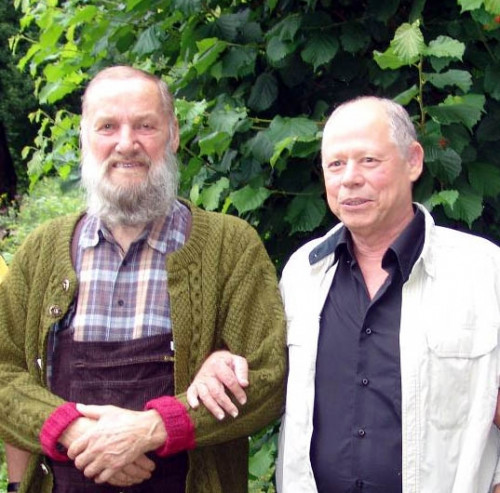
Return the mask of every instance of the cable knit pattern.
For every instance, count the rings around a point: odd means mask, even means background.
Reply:
[[[215,349],[226,348],[247,358],[250,366],[248,403],[240,408],[238,419],[227,418],[220,423],[203,408],[188,411],[194,429],[196,449],[189,451],[190,464],[186,492],[193,493],[209,492],[242,493],[247,491],[248,449],[248,436],[278,417],[282,410],[286,364],[284,318],[274,268],[255,230],[239,218],[203,211],[187,203],[192,212],[192,227],[189,239],[183,248],[168,256],[167,265],[175,350],[175,378],[176,398],[187,411],[186,389],[206,357]],[[71,216],[47,223],[32,234],[15,255],[5,280],[0,285],[0,438],[38,454],[42,453],[39,434],[48,418],[64,401],[48,391],[46,383],[46,357],[48,332],[55,322],[63,317],[77,291],[77,279],[71,263],[70,244],[77,216]],[[28,475],[28,493],[50,493],[49,481],[40,482],[43,476],[32,466]]]
[[[43,452],[51,458],[58,461],[68,461],[69,459],[66,454],[61,453],[57,448],[58,440],[62,434],[70,424],[83,415],[76,409],[76,403],[67,402],[55,410],[44,423],[40,433],[40,440]]]

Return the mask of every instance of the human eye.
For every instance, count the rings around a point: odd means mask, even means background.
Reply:
[[[369,156],[364,156],[361,161],[363,163],[369,165],[373,165],[378,163],[380,161],[376,158],[368,155]]]
[[[110,121],[103,121],[97,123],[96,127],[99,132],[109,132],[114,129],[114,124]]]
[[[344,161],[343,161],[339,159],[336,159],[329,161],[327,165],[327,169],[334,171],[339,169],[344,165]]]

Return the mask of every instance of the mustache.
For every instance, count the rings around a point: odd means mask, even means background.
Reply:
[[[137,151],[127,155],[123,155],[113,154],[104,160],[100,165],[107,171],[115,165],[121,163],[132,162],[140,164],[145,166],[150,169],[153,163],[147,154],[141,151]]]

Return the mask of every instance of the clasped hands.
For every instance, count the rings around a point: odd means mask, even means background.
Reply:
[[[77,408],[83,416],[74,421],[62,435],[60,441],[67,449],[67,456],[74,461],[76,467],[83,472],[85,476],[92,479],[97,483],[108,483],[114,486],[128,486],[139,483],[150,478],[155,466],[154,462],[145,455],[149,451],[154,450],[163,444],[166,439],[166,432],[160,415],[155,410],[141,411],[132,411],[113,406],[82,405],[78,403]]]
[[[155,463],[144,454],[156,449],[165,443],[167,436],[162,419],[155,410],[141,411],[133,411],[110,405],[88,405],[78,404],[77,407],[82,416],[74,421],[61,436],[60,443],[66,447],[68,457],[74,461],[76,467],[98,484],[105,483],[121,487],[134,485],[150,478],[155,468]],[[226,391],[230,392],[241,406],[246,403],[246,394],[244,388],[248,387],[248,366],[245,358],[232,354],[228,351],[222,350],[213,353],[207,358],[195,377],[186,394],[189,405],[193,408],[199,407],[200,401],[219,420],[224,419],[226,413],[234,418],[238,417],[238,408],[228,396]]]

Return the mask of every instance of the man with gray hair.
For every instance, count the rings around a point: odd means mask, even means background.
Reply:
[[[500,272],[500,249],[486,240],[435,225],[426,208],[412,202],[412,187],[423,170],[423,150],[405,108],[387,99],[363,97],[338,106],[325,125],[322,143],[322,164],[328,205],[341,222],[323,237],[309,242],[292,255],[283,272],[281,286],[286,315],[289,368],[285,413],[282,421],[277,471],[278,492],[285,493],[487,493],[500,482],[499,451],[499,431],[493,423],[499,386]],[[187,393],[197,397],[197,378]],[[215,403],[222,408],[226,405],[220,397]]]
[[[85,214],[57,219],[35,230],[18,251],[0,288],[0,436],[8,443],[33,454],[18,491],[33,493],[201,492],[242,493],[247,491],[248,436],[279,416],[283,400],[285,364],[284,319],[274,268],[256,232],[246,222],[231,216],[203,211],[176,196],[179,131],[171,96],[163,80],[132,67],[118,66],[103,70],[89,83],[83,98],[81,129],[82,179],[89,205]],[[246,394],[228,420],[215,419],[204,407],[193,411],[187,404],[185,390],[210,353],[221,348],[243,356],[251,363]],[[235,370],[239,359],[227,358],[226,362]]]

